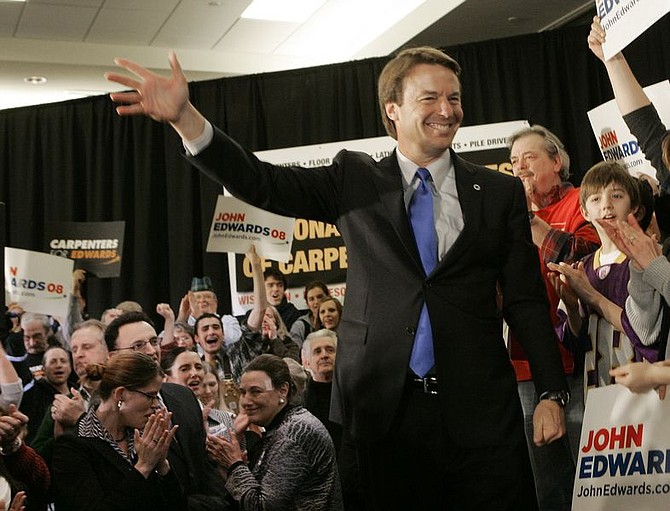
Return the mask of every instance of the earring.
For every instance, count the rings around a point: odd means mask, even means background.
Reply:
[[[285,400],[282,398],[280,398],[279,403],[281,404],[285,403]]]
[[[122,403],[122,402],[120,399],[117,403],[117,408],[120,410]]]

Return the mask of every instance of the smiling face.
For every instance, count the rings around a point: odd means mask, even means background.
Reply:
[[[399,149],[408,158],[418,165],[425,166],[441,156],[451,145],[454,137],[463,119],[460,82],[457,76],[452,70],[437,64],[417,64],[406,76],[403,83],[402,104],[392,102],[385,105],[386,114],[395,124]]]
[[[284,383],[279,389],[273,387],[271,379],[269,375],[263,371],[250,371],[243,374],[240,381],[240,405],[245,411],[252,423],[261,426],[268,426],[277,414],[285,405],[286,399],[288,392],[288,383]]]
[[[199,291],[194,293],[195,299],[199,307],[202,314],[207,313],[211,313],[213,314],[217,312],[218,300],[215,294],[211,291]]]
[[[221,324],[220,319],[213,317],[209,317],[198,320],[197,327],[196,340],[204,351],[209,354],[215,354],[219,352],[223,343],[224,333]]]
[[[326,300],[321,302],[319,308],[319,318],[323,327],[332,330],[336,330],[340,320],[340,314],[337,306],[333,300]]]
[[[201,386],[205,373],[203,363],[197,353],[190,351],[178,354],[169,370],[168,381],[188,387],[197,395],[201,391]]]
[[[514,141],[510,152],[513,174],[521,179],[526,187],[531,190],[533,203],[537,209],[541,209],[549,205],[554,195],[554,190],[562,184],[561,172],[562,163],[559,155],[552,157],[547,151],[545,138],[536,133],[532,133],[521,137]]]
[[[119,422],[121,426],[126,427],[142,429],[150,416],[158,410],[160,406],[158,396],[162,383],[162,378],[158,375],[151,383],[133,390],[123,387],[115,388],[114,397],[115,401],[121,401],[119,408]]]

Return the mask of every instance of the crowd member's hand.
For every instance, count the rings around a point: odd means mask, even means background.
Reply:
[[[605,41],[605,31],[602,27],[598,16],[594,16],[591,26],[591,29],[587,38],[588,46],[597,58],[604,62],[605,60],[602,45]]]
[[[131,92],[122,92],[109,94],[112,100],[125,105],[117,106],[117,114],[122,115],[147,115],[157,121],[178,122],[189,105],[188,83],[174,51],[169,53],[169,60],[172,74],[167,78],[157,74],[130,60],[119,58],[115,59],[116,64],[134,74],[136,78],[129,77],[115,72],[105,73],[105,79],[115,82],[134,90]]]
[[[0,446],[9,446],[13,444],[19,436],[23,428],[28,422],[28,417],[24,414],[20,412],[15,404],[10,404],[9,406],[7,415],[0,416]]]
[[[187,294],[190,306],[191,314],[195,319],[199,318],[202,312],[198,303],[196,299],[195,292],[189,290]]]
[[[646,362],[636,362],[617,367],[610,370],[610,375],[615,377],[615,381],[627,387],[634,393],[643,393],[653,389],[657,390],[662,401],[665,397],[666,391],[666,385],[662,384],[659,385],[659,381],[664,373],[670,372],[668,361],[665,361],[653,364]]]
[[[5,501],[0,500],[0,511],[6,511],[4,510],[13,511],[25,511],[25,505],[27,496],[25,491],[21,491],[16,493],[13,499],[9,508],[6,507]]]
[[[230,466],[239,461],[245,462],[245,458],[237,438],[236,434],[224,435],[214,435],[208,434],[206,446],[209,458],[223,468],[227,470]]]
[[[550,270],[559,274],[558,278],[562,284],[566,284],[574,295],[586,303],[591,303],[591,298],[595,290],[585,274],[583,262],[579,261],[576,265],[572,265],[565,263],[548,263],[547,266]],[[568,293],[564,286],[562,286],[562,293]]]
[[[178,315],[179,321],[183,322],[187,322],[189,317],[191,314],[191,307],[189,295],[187,292],[182,298],[180,302]]]
[[[643,270],[647,268],[652,261],[662,254],[662,249],[660,245],[654,237],[649,237],[640,227],[634,215],[630,213],[625,222],[618,220],[614,224],[606,222],[600,220],[596,220],[602,227],[618,248],[620,250],[633,261],[633,265],[639,270]]]
[[[75,425],[77,421],[85,411],[85,402],[80,393],[76,389],[71,388],[72,397],[62,394],[55,395],[51,408],[51,416],[54,421],[65,427],[71,427]]]
[[[156,312],[165,319],[166,322],[170,321],[174,324],[175,318],[174,311],[172,310],[170,305],[166,303],[159,303],[156,307]]]
[[[533,415],[533,427],[534,433],[533,438],[535,445],[540,446],[550,443],[562,437],[566,431],[564,410],[555,402],[551,400],[545,399],[538,402]]]
[[[567,279],[559,270],[560,268],[558,264],[554,263],[548,263],[547,266],[551,271],[547,273],[547,278],[555,290],[558,296],[565,304],[568,309],[577,309],[579,305],[579,298],[575,292],[570,286]]]
[[[136,429],[134,433],[134,443],[138,458],[135,468],[143,474],[146,479],[154,469],[158,470],[159,474],[164,475],[169,471],[169,465],[167,462],[167,454],[171,443],[177,431],[178,424],[169,429],[169,424],[172,416],[171,412],[164,413],[161,409],[149,417],[142,433]]]

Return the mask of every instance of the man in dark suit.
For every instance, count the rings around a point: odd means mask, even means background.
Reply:
[[[179,426],[168,453],[168,460],[188,499],[188,510],[193,511],[222,509],[226,493],[223,484],[214,467],[208,464],[205,446],[206,439],[202,412],[196,397],[189,388],[171,383],[163,383],[160,392],[160,399],[168,411],[172,412],[172,421]],[[146,354],[155,360],[160,364],[160,348],[156,331],[150,318],[144,312],[127,312],[112,321],[105,330],[105,341],[111,358],[120,350],[132,350]]]
[[[548,443],[565,434],[563,408],[568,396],[539,269],[537,251],[532,243],[522,182],[464,161],[449,148],[463,117],[459,65],[444,53],[428,47],[405,50],[387,64],[379,80],[380,107],[387,132],[399,142],[395,153],[379,162],[362,153],[341,151],[330,166],[313,169],[273,166],[262,162],[209,123],[188,100],[187,83],[174,53],[170,55],[172,75],[165,79],[128,60],[118,59],[116,63],[139,76],[139,80],[110,72],[106,77],[138,91],[112,94],[121,115],[144,114],[170,123],[184,141],[189,161],[242,200],[276,213],[335,223],[348,249],[347,301],[338,331],[338,357],[330,416],[343,424],[355,439],[370,508],[380,509],[466,509],[529,510],[537,508],[515,378],[502,337],[502,316],[518,335],[530,359],[540,400],[534,416],[536,444]],[[431,215],[414,224],[418,201],[425,214],[428,196]],[[497,286],[503,295],[502,314],[496,303]]]

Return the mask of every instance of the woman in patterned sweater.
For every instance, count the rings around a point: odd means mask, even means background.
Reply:
[[[241,396],[240,401],[241,413],[237,420],[237,432],[243,431],[249,423],[264,427],[265,433],[261,441],[251,454],[247,465],[236,437],[208,436],[208,454],[219,465],[221,474],[226,480],[226,488],[238,503],[241,510],[281,509],[286,510],[342,510],[342,498],[333,443],[327,431],[320,421],[301,406],[290,403],[296,391],[287,364],[277,356],[266,354],[256,358],[245,368],[240,385]]]

